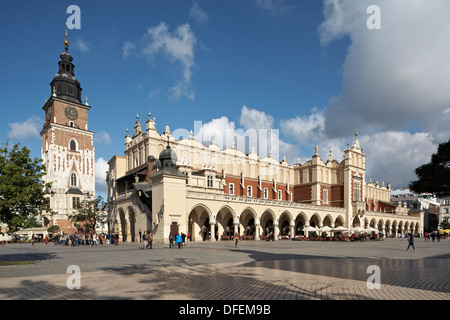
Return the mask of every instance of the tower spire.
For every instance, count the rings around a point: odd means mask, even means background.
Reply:
[[[70,45],[68,39],[68,33],[67,22],[66,24],[65,38],[64,42],[65,52],[68,53],[69,45]]]
[[[82,104],[81,99],[81,93],[82,89],[79,81],[75,77],[74,71],[75,67],[73,63],[72,64],[73,58],[69,53],[68,28],[66,23],[65,38],[63,42],[65,51],[60,54],[60,61],[58,62],[59,68],[58,73],[55,75],[50,84],[53,91],[54,87],[56,90],[57,97],[64,100],[76,103]]]

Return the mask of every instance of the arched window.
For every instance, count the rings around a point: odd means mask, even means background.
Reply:
[[[77,177],[76,173],[72,173],[71,176],[70,181],[70,185],[73,186],[77,186]]]
[[[69,150],[72,151],[76,151],[77,149],[77,145],[75,140],[71,140],[69,144]]]

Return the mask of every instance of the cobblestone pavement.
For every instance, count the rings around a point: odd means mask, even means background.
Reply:
[[[267,242],[240,242],[237,249],[232,242],[206,243],[192,243],[190,247],[179,249],[170,249],[165,246],[155,244],[153,250],[144,250],[136,243],[117,246],[77,247],[63,247],[40,244],[34,246],[14,244],[0,246],[0,262],[13,261],[29,261],[33,263],[22,265],[0,265],[0,299],[5,300],[77,300],[81,299],[106,300],[126,299],[142,300],[329,300],[450,300],[450,281],[448,274],[450,263],[450,240],[443,240],[438,243],[416,241],[416,251],[406,251],[407,242],[396,239],[388,239],[380,242],[352,243],[334,243],[283,241]],[[80,289],[70,290],[66,284],[73,274],[67,272],[67,268],[73,264],[80,268]],[[373,274],[367,270],[370,265],[380,269],[381,289],[368,289],[368,279]]]

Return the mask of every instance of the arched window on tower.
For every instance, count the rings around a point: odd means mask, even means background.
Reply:
[[[71,140],[69,144],[69,150],[72,151],[76,151],[77,149],[77,145],[75,140]]]
[[[76,187],[77,185],[77,177],[76,173],[72,173],[70,179],[70,185]]]

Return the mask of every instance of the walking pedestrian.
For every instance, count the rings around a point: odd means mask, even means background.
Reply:
[[[414,238],[412,234],[411,233],[408,240],[409,242],[407,249],[406,248],[407,252],[409,248],[411,245],[414,251],[415,250],[414,243]]]
[[[148,236],[146,231],[145,230],[142,237],[143,241],[143,249],[145,250],[147,248],[148,244]]]
[[[175,246],[174,243],[174,234],[173,236],[172,232],[170,232],[169,237],[169,243],[170,241],[169,246],[169,248],[171,248]]]
[[[236,232],[234,237],[235,239],[235,248],[239,247],[238,246],[238,242],[240,237],[238,232]]]
[[[149,245],[151,250],[152,248],[153,237],[151,232],[149,232],[148,235],[148,241],[147,248]]]
[[[46,236],[45,239],[46,246],[48,246],[49,239],[47,234]]]

